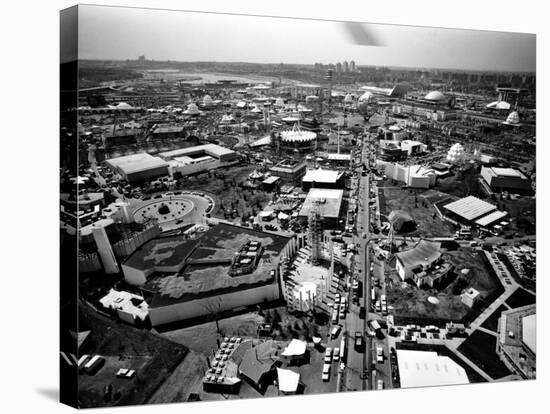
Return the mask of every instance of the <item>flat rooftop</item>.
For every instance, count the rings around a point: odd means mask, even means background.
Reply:
[[[449,385],[468,384],[469,382],[465,369],[448,357],[439,355],[435,352],[408,350],[401,350],[397,349],[397,356],[401,388],[405,388],[435,386]]]
[[[478,225],[483,227],[491,224],[502,219],[507,216],[507,212],[497,210],[495,211],[490,213],[482,217],[474,222]]]
[[[330,183],[336,183],[344,173],[339,171],[334,170],[322,169],[316,169],[312,170],[307,170],[305,175],[301,181],[307,182]]]
[[[482,167],[484,171],[485,170],[490,174],[495,177],[512,177],[516,178],[527,179],[527,178],[521,171],[511,168],[486,167]]]
[[[233,291],[237,291],[274,283],[276,279],[271,273],[280,254],[288,242],[290,238],[282,236],[237,226],[221,223],[210,229],[197,239],[192,241],[196,243],[192,252],[185,260],[185,266],[178,272],[153,274],[144,286],[144,290],[155,292],[149,306],[154,308],[203,297],[227,293]],[[252,273],[230,277],[229,272],[232,259],[245,242],[250,240],[260,242],[264,250],[256,268]],[[165,260],[176,260],[179,255],[186,257],[185,247],[180,247],[180,251],[171,254],[171,258]],[[162,250],[166,255],[170,252]]]
[[[337,189],[328,189],[312,188],[308,193],[299,214],[301,216],[308,216],[313,209],[317,207],[321,216],[327,218],[338,218],[342,204],[344,191]]]
[[[167,159],[184,156],[188,156],[199,152],[203,152],[209,155],[219,157],[230,154],[234,154],[234,151],[224,147],[214,144],[205,144],[191,147],[174,150],[165,152],[159,153],[159,156],[165,159]]]
[[[168,164],[163,159],[151,155],[147,153],[137,153],[139,154],[134,154],[106,160],[106,163],[112,166],[112,167],[120,169],[123,173],[128,174],[164,167],[168,167]]]
[[[157,268],[161,272],[163,267],[171,267],[181,265],[198,244],[198,240],[187,240],[181,236],[172,236],[170,237],[163,237],[150,240],[141,246],[128,257],[124,263],[124,265],[141,270],[145,270],[153,268]]]
[[[474,220],[497,209],[497,207],[474,196],[469,196],[450,203],[444,206],[444,208],[453,213],[467,220]]]

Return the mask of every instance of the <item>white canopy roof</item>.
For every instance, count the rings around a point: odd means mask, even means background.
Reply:
[[[279,386],[279,390],[283,392],[296,392],[299,382],[300,378],[300,374],[290,370],[286,369],[277,368],[278,382]]]
[[[306,350],[306,343],[303,341],[296,339],[292,339],[288,346],[285,349],[281,354],[283,356],[299,356],[304,354]]]

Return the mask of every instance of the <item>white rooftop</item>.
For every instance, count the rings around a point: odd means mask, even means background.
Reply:
[[[536,313],[522,318],[522,339],[524,343],[532,352],[536,354]]]
[[[496,210],[496,206],[493,205],[474,196],[469,196],[450,203],[444,206],[448,210],[458,215],[467,220],[473,220],[494,210]]]
[[[165,159],[177,157],[192,154],[199,152],[204,152],[209,155],[216,156],[220,156],[234,153],[234,151],[224,147],[214,144],[205,144],[191,147],[174,150],[160,153],[159,156]]]
[[[476,224],[483,227],[491,224],[503,218],[507,215],[507,212],[503,212],[503,211],[498,210],[493,212],[492,212],[481,218],[476,221]]]
[[[306,350],[306,342],[296,339],[292,339],[291,341],[283,351],[281,354],[283,356],[299,356],[304,354]]]
[[[143,320],[145,319],[148,313],[148,304],[143,299],[143,297],[124,291],[118,291],[111,289],[107,295],[100,299],[100,303],[107,308],[117,309],[130,314]],[[134,303],[140,303],[137,305]]]
[[[305,175],[302,180],[305,182],[311,182],[316,181],[314,182],[329,183],[335,183],[340,178],[343,173],[335,170],[319,169],[315,169],[311,170],[307,170]]]
[[[405,388],[435,386],[464,384],[468,384],[469,381],[465,370],[450,358],[445,356],[441,356],[434,352],[407,350],[397,350],[397,356],[401,387]]]
[[[286,392],[291,393],[296,391],[298,387],[300,378],[300,374],[290,370],[286,369],[277,368],[278,382],[279,390],[282,392]]]
[[[122,170],[125,174],[129,174],[147,170],[167,166],[167,163],[163,159],[151,155],[147,153],[139,153],[120,157],[108,159],[106,162],[111,165]]]

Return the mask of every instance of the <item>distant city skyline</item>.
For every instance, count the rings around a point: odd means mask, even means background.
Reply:
[[[536,72],[536,36],[532,34],[373,24],[363,24],[368,33],[376,38],[381,46],[360,46],[341,22],[218,14],[94,6],[79,6],[79,59],[135,60],[141,54],[152,60],[188,62],[222,62],[306,64],[322,63],[326,64],[354,60],[358,66],[377,66],[476,71]]]

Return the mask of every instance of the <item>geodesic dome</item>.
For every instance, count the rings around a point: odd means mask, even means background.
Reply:
[[[456,144],[452,145],[448,152],[446,160],[451,163],[456,164],[462,162],[465,158],[465,151],[463,146],[459,143],[454,143]]]

